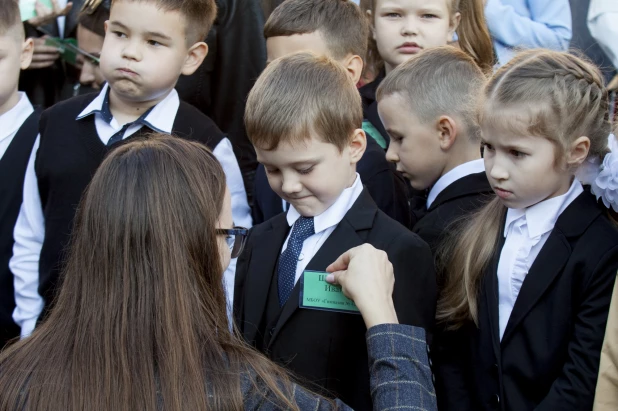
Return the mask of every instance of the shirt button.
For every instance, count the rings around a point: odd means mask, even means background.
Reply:
[[[298,258],[298,261],[302,261],[304,259],[304,255],[305,254],[301,253]]]

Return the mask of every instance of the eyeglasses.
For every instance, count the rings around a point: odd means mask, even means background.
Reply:
[[[241,227],[234,227],[231,229],[216,229],[217,234],[226,236],[226,241],[230,249],[231,253],[231,258],[237,258],[241,253],[243,249],[249,230],[245,228]]]

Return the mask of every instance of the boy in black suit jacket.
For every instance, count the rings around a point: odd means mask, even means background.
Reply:
[[[270,185],[290,206],[289,211],[253,228],[237,268],[234,311],[238,326],[247,341],[306,380],[341,398],[355,409],[371,410],[366,348],[362,337],[366,330],[360,317],[354,314],[301,308],[299,302],[308,271],[323,271],[343,252],[357,245],[368,243],[386,252],[394,267],[396,282],[393,298],[399,322],[431,329],[434,320],[436,288],[432,257],[428,246],[418,237],[380,211],[363,186],[355,167],[365,150],[366,138],[362,128],[362,110],[360,97],[353,82],[340,64],[328,58],[302,52],[273,61],[258,80],[248,99],[245,120],[249,136],[256,148],[258,159],[265,167]]]
[[[27,68],[33,57],[33,39],[26,39],[20,15],[19,3],[15,0],[0,0],[0,72],[0,146],[0,208],[0,351],[11,338],[19,337],[20,330],[12,317],[15,306],[14,277],[8,266],[14,242],[13,229],[18,216],[22,198],[23,180],[32,146],[36,137],[40,110],[33,107],[25,93],[18,91],[18,81],[21,70]]]
[[[475,118],[475,97],[484,82],[484,75],[472,59],[464,53],[452,47],[442,47],[426,51],[404,63],[391,72],[382,83],[377,91],[378,110],[391,139],[386,158],[396,163],[398,168],[410,181],[416,190],[429,190],[426,205],[427,212],[415,223],[413,230],[429,244],[434,254],[438,251],[440,240],[457,220],[482,206],[493,192],[488,182],[481,157],[479,127]]]
[[[363,58],[366,53],[369,28],[367,20],[357,5],[350,0],[341,1],[323,0],[287,0],[276,8],[266,23],[264,31],[267,49],[268,61],[299,51],[309,51],[332,58],[344,66],[355,83],[359,82],[363,69]],[[380,210],[407,227],[410,227],[410,216],[408,210],[408,186],[404,179],[386,159],[383,148],[372,138],[367,138],[367,147],[357,166],[357,171],[371,196]],[[268,185],[264,166],[259,166],[256,173],[254,193],[254,223],[261,223],[287,210],[287,206]]]

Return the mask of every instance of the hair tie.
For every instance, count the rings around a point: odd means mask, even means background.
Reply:
[[[618,143],[614,135],[610,134],[608,138],[608,147],[611,151],[605,155],[602,163],[596,159],[596,176],[590,181],[591,191],[599,201],[599,198],[607,208],[611,208],[618,213]],[[582,178],[591,177],[591,168],[587,166],[594,163],[589,160],[584,168]],[[580,180],[583,184],[587,183],[581,179]],[[578,172],[578,178],[580,177]]]

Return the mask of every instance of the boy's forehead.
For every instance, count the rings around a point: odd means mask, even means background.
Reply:
[[[315,160],[323,157],[338,149],[332,143],[328,143],[314,136],[310,136],[302,140],[286,141],[280,142],[276,148],[272,150],[268,150],[255,146],[258,161],[262,163],[279,165],[301,163]]]
[[[332,57],[332,53],[324,37],[321,32],[318,30],[313,32],[300,34],[295,34],[288,36],[281,36],[269,37],[267,40],[268,63],[278,58],[298,52],[306,51],[315,53],[320,56]]]
[[[144,32],[160,33],[170,37],[179,36],[185,37],[187,22],[184,16],[180,11],[174,10],[167,10],[161,7],[153,1],[127,0],[117,0],[112,3],[110,11],[110,18],[108,24],[119,24],[133,30]]]

